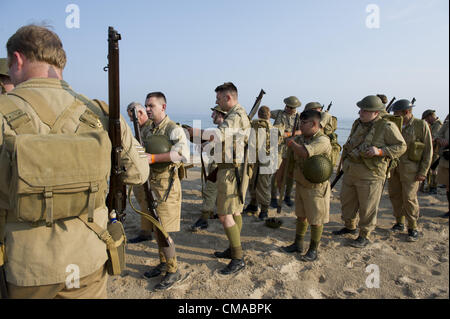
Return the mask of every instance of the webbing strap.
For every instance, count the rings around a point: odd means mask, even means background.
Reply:
[[[50,127],[53,127],[54,123],[55,123],[57,118],[57,114],[49,107],[48,108],[48,103],[43,96],[33,90],[25,89],[16,89],[8,94],[9,95],[13,95],[18,97],[22,99],[30,105],[37,114],[41,121]]]
[[[98,192],[99,188],[98,184],[91,183],[90,186],[89,190],[88,207],[88,222],[92,223],[94,220],[95,200],[96,193]]]
[[[57,118],[50,131],[50,133],[55,133],[60,132],[61,128],[70,117],[73,117],[74,113],[75,113],[78,106],[83,104],[79,99],[75,98],[75,100],[69,107],[65,109],[61,115]]]
[[[46,187],[45,186],[43,195],[45,200],[46,220],[46,226],[48,227],[52,227],[53,223],[53,195],[52,188],[50,187]]]
[[[0,111],[3,115],[8,124],[11,128],[13,130],[18,134],[32,134],[36,132],[33,126],[30,118],[27,113],[18,108],[7,96],[0,96],[0,104],[1,108]]]
[[[88,221],[88,217],[85,215],[81,215],[77,217],[89,228],[96,233],[99,238],[107,245],[108,249],[111,248],[116,247],[116,245],[112,237],[109,232],[98,225],[98,224],[91,222]]]

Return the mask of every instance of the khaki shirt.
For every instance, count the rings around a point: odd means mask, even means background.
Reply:
[[[439,131],[443,125],[443,124],[438,118],[431,126],[430,124],[430,129],[433,140],[437,137]]]
[[[146,123],[142,128],[141,132],[143,140],[147,138],[152,135],[163,135],[167,136],[173,145],[171,151],[178,152],[179,155],[183,157],[182,161],[186,161],[190,159],[190,153],[186,136],[181,126],[178,125],[170,119],[167,114],[164,118],[157,126],[153,121],[148,124]],[[169,170],[162,172],[152,169],[150,175],[151,179],[157,176],[160,178],[169,177]],[[179,162],[174,162],[177,167],[182,163],[178,161]]]
[[[423,151],[421,160],[418,162],[411,161],[408,157],[408,151],[401,156],[399,163],[400,174],[403,175],[413,177],[419,175],[426,176],[429,168],[431,164],[433,154],[433,150],[431,132],[427,123],[423,120],[412,117],[410,121],[403,126],[402,133],[403,136],[408,148],[411,147],[412,143],[416,141],[419,141],[425,144]],[[420,135],[421,136],[416,136],[414,123],[418,121],[422,121],[423,130]]]
[[[316,134],[308,138],[302,135],[297,136],[294,138],[295,142],[305,147],[308,153],[308,157],[311,157],[315,155],[324,155],[330,159],[332,148],[331,144],[329,139],[320,129]],[[322,183],[311,183],[304,177],[303,172],[303,165],[306,159],[301,157],[288,148],[287,154],[288,158],[293,158],[294,162],[294,179],[303,186],[309,188],[321,187],[330,181],[328,180]]]
[[[240,104],[236,104],[231,110],[229,110],[222,123],[218,127],[218,141],[216,142],[222,143],[222,159],[216,160],[216,163],[233,163],[233,151],[235,154],[235,163],[244,163],[244,150],[245,146],[248,142],[248,139],[250,127],[250,122],[247,114],[244,108]],[[237,142],[233,143],[233,138]],[[215,156],[215,160],[217,156],[216,151]]]
[[[271,112],[271,118],[275,120],[274,121],[273,125],[277,127],[279,127],[280,130],[284,130],[284,132],[292,132],[293,127],[295,123],[295,119],[297,112],[291,115],[287,114],[284,110],[274,110],[272,111]],[[278,151],[280,155],[280,158],[286,152],[287,148],[285,143],[285,139],[282,139],[281,143],[279,145]]]
[[[69,218],[56,221],[53,227],[39,226],[32,226],[28,223],[7,222],[5,226],[5,244],[7,261],[5,265],[7,281],[18,286],[33,286],[46,285],[65,282],[70,270],[69,265],[78,265],[80,279],[100,269],[107,259],[106,244],[78,218]],[[130,128],[121,116],[121,135],[123,150],[121,157],[122,163],[125,167],[124,182],[133,185],[143,184],[148,177],[149,172],[148,161],[145,155],[143,156],[143,149],[134,138]],[[74,102],[73,91],[66,82],[55,79],[46,79],[36,78],[24,82],[18,85],[17,88],[32,90],[47,101],[55,114],[59,115]],[[40,134],[48,134],[51,128],[41,121],[32,107],[25,101],[15,96],[8,96],[18,107],[29,115],[34,126]],[[106,205],[94,210],[94,222],[106,229],[108,217]],[[0,144],[3,144],[4,137],[16,135],[2,115],[0,122]],[[108,117],[94,105],[87,106],[99,116],[105,130],[107,130],[109,123]],[[78,110],[77,119],[85,111],[86,106],[82,105]],[[0,152],[5,151],[1,145]]]
[[[433,143],[433,161],[437,159],[439,154],[439,147],[435,141],[435,140],[438,135],[439,131],[443,125],[441,121],[438,119],[431,125],[429,125],[430,130],[431,132]]]
[[[332,134],[335,130],[335,125],[334,120],[332,115],[327,112],[321,112],[321,119],[320,124],[322,128],[325,135],[327,135]]]
[[[404,154],[407,148],[405,141],[400,131],[395,124],[390,121],[384,120],[380,116],[368,123],[363,123],[358,119],[354,122],[351,133],[343,147],[343,169],[344,173],[363,179],[384,179],[386,176],[387,167],[389,163],[389,159],[395,159]],[[370,158],[365,158],[363,155],[371,145],[383,150],[383,156],[377,156]]]
[[[252,121],[252,128],[249,139],[249,163],[253,164],[257,162],[261,165],[260,174],[274,174],[278,168],[278,146],[281,142],[283,138],[282,135],[282,131],[272,125],[269,120],[257,119]],[[266,123],[268,132],[263,127],[257,128],[260,123]]]

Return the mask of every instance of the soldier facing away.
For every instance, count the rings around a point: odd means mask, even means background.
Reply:
[[[101,229],[107,229],[108,211],[105,204],[110,165],[111,145],[107,131],[108,127],[107,104],[95,101],[73,91],[69,84],[63,80],[62,73],[66,63],[66,55],[59,37],[49,29],[34,25],[20,27],[7,43],[9,73],[12,83],[17,87],[5,96],[0,96],[0,164],[4,173],[11,164],[12,151],[8,142],[15,138],[17,143],[27,143],[24,139],[17,139],[23,135],[36,142],[33,155],[27,162],[27,167],[45,165],[45,175],[34,169],[30,178],[41,181],[42,194],[37,198],[32,190],[21,194],[29,200],[28,205],[10,205],[19,199],[8,191],[11,181],[10,174],[2,174],[0,180],[1,203],[0,216],[0,240],[5,246],[6,259],[5,268],[10,298],[107,298],[106,288],[108,276],[105,263],[108,259],[106,243],[87,225],[96,225]],[[141,156],[143,149],[135,139],[125,120],[121,117],[122,162],[125,166],[124,183],[138,185],[147,179],[149,171],[145,156]],[[66,287],[69,265],[77,265],[80,277],[79,288]],[[62,198],[57,185],[73,183],[79,185],[86,182],[92,185],[81,192],[75,188]],[[75,209],[77,203],[88,203],[87,208]],[[93,181],[98,171],[102,172],[99,181]],[[98,136],[97,142],[88,136]],[[76,172],[72,178],[68,171]],[[36,145],[46,145],[46,150]],[[27,156],[22,152],[18,156]]]
[[[284,128],[284,138],[290,137],[292,133],[293,128],[297,111],[296,109],[301,106],[300,100],[295,96],[289,96],[283,100],[285,104],[285,108],[282,110],[275,110],[271,111],[271,117],[274,121],[273,125],[276,127]],[[292,207],[294,203],[292,202],[291,197],[293,186],[294,181],[291,176],[286,176],[284,199],[285,204],[289,207]],[[275,184],[275,176],[273,176],[271,186],[271,202],[270,206],[274,208],[278,208],[277,193],[278,189]],[[285,139],[279,144],[278,153],[278,166],[280,166],[282,161],[282,155],[286,150],[286,143]],[[296,134],[302,134],[299,130]]]
[[[433,150],[431,133],[429,127],[425,121],[415,118],[412,113],[413,104],[408,100],[402,99],[395,102],[392,106],[392,110],[396,116],[401,116],[403,119],[402,135],[407,145],[407,150],[399,159],[398,166],[394,168],[388,184],[389,195],[393,208],[393,213],[397,221],[392,228],[393,231],[403,231],[406,217],[408,232],[408,241],[417,241],[419,236],[417,223],[419,218],[419,205],[417,195],[419,183],[424,181],[430,166],[433,154]]]
[[[254,152],[256,162],[252,164],[252,176],[250,182],[249,189],[251,200],[243,212],[256,214],[258,210],[258,204],[261,208],[258,218],[262,220],[268,217],[268,210],[270,202],[271,188],[271,180],[273,175],[278,167],[273,161],[272,155],[275,155],[278,150],[279,143],[282,142],[282,132],[274,127],[270,122],[270,109],[266,106],[261,106],[258,111],[258,119],[252,120],[251,125],[252,129],[249,140],[249,147]],[[277,132],[277,138],[271,140],[271,132]],[[261,149],[265,153],[261,155]],[[271,144],[275,141],[275,145]],[[277,160],[278,156],[274,159]]]
[[[371,95],[366,97],[356,104],[360,108],[359,117],[353,124],[349,138],[343,147],[342,162],[342,168],[344,173],[340,197],[342,213],[342,218],[346,227],[332,233],[336,235],[357,234],[356,223],[359,214],[359,236],[350,244],[354,247],[361,248],[367,246],[371,232],[375,229],[379,204],[384,183],[390,162],[403,154],[406,150],[406,144],[400,131],[394,123],[381,117],[380,112],[384,110],[384,105],[379,97]]]

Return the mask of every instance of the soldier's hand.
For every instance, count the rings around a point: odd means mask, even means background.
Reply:
[[[421,182],[425,180],[426,178],[426,176],[421,175],[417,175],[415,179],[417,181]]]
[[[365,156],[370,157],[378,156],[382,156],[383,154],[382,150],[374,146],[371,147],[370,146],[366,152],[365,151]]]
[[[292,148],[294,146],[299,145],[294,141],[294,137],[291,137],[286,139],[286,144],[287,146]]]

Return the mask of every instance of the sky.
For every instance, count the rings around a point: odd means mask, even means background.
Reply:
[[[239,101],[249,112],[261,88],[267,92],[261,103],[273,109],[284,108],[283,99],[292,95],[297,96],[302,103],[300,111],[307,102],[316,101],[326,105],[333,101],[331,113],[339,118],[356,118],[358,110],[356,103],[365,96],[380,93],[393,97],[417,100],[414,114],[418,117],[427,109],[435,109],[442,121],[449,112],[449,0],[315,0],[270,0],[205,0],[127,1],[105,0],[87,1],[81,0],[63,1],[59,0],[13,1],[0,0],[0,57],[6,57],[6,41],[20,26],[32,23],[51,25],[62,40],[68,61],[64,71],[64,78],[75,90],[92,98],[108,100],[108,77],[103,68],[107,63],[107,26],[113,26],[123,37],[119,42],[120,56],[120,91],[122,112],[131,101],[144,103],[146,94],[153,91],[162,91],[167,96],[167,114],[211,114],[210,108],[215,105],[215,87],[230,80],[238,87]],[[71,4],[79,10],[72,10]]]

